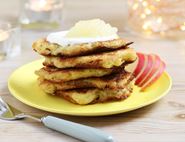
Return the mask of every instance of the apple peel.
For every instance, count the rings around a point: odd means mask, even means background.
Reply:
[[[146,82],[142,85],[141,89],[143,92],[144,89],[152,84],[157,80],[158,80],[163,73],[165,69],[166,66],[164,62],[162,61],[161,60],[161,64],[158,70],[152,77],[153,78],[151,78]]]
[[[142,87],[144,83],[145,85],[145,81],[146,82],[156,73],[159,68],[161,63],[161,58],[160,60],[159,56],[152,54],[151,55],[153,58],[153,65],[151,69],[148,73],[138,85],[138,86]]]
[[[136,78],[136,80],[141,76],[147,64],[148,59],[146,55],[141,53],[137,53],[138,59],[138,63],[135,70],[134,69],[134,74]]]
[[[164,62],[160,59],[160,57],[154,54],[149,54],[137,53],[138,59],[133,63],[129,65],[125,68],[126,70],[127,71],[132,72],[136,78],[136,80],[135,84],[140,87],[141,87],[141,90],[143,90],[147,87],[151,85],[161,76],[164,71],[166,66]]]
[[[147,56],[147,58],[148,58],[146,67],[144,67],[144,71],[142,73],[136,80],[136,85],[137,83],[139,87],[139,83],[141,83],[144,79],[145,81],[145,79],[148,75],[152,69],[154,62],[154,57],[150,54],[145,56]]]

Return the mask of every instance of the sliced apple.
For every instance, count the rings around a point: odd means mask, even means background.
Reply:
[[[136,68],[134,71],[134,74],[136,78],[136,80],[140,77],[144,70],[147,65],[148,59],[149,58],[145,55],[147,54],[137,53],[138,59],[139,60]]]
[[[154,83],[157,79],[159,79],[161,75],[162,75],[164,71],[166,66],[164,62],[162,61],[161,60],[160,65],[158,69],[151,78],[146,81],[142,86],[141,90],[143,90],[147,87]]]
[[[150,54],[148,55],[146,55],[148,60],[147,59],[147,64],[145,68],[144,69],[144,70],[140,76],[136,79],[136,84],[140,84],[139,83],[143,81],[141,80],[144,80],[148,75],[151,71],[154,63],[154,57]]]
[[[153,54],[149,54],[149,55],[141,53],[137,53],[138,59],[133,63],[125,67],[126,71],[132,72],[136,78],[136,82],[135,84],[143,89],[144,89],[156,81],[161,75],[164,71],[165,69],[165,63],[161,60],[159,56]]]
[[[138,85],[138,86],[142,87],[144,83],[145,85],[145,81],[146,83],[156,72],[158,70],[160,66],[161,61],[159,57],[159,56],[152,54],[150,55],[153,56],[153,65],[151,69],[143,79]]]

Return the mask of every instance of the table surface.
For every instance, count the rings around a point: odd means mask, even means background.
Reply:
[[[0,63],[0,96],[7,101],[7,102],[23,112],[34,115],[41,116],[50,114],[68,120],[98,128],[108,133],[112,134],[117,142],[162,142],[166,141],[171,142],[185,142],[185,77],[184,73],[185,59],[185,41],[176,41],[156,39],[154,40],[146,39],[127,34],[122,34],[121,36],[133,41],[134,41],[133,47],[138,51],[148,53],[156,53],[167,63],[167,69],[173,80],[173,85],[168,95],[156,103],[151,105],[131,112],[109,116],[93,117],[79,117],[53,114],[30,107],[20,102],[10,95],[7,86],[7,80],[11,73],[17,68],[29,62],[41,58],[36,53],[32,51],[31,46],[32,42],[38,38],[46,36],[48,33],[40,32],[35,32],[23,31],[22,36],[23,37],[22,44],[22,53],[20,56],[5,60]],[[0,120],[0,142],[11,142],[13,141],[26,142],[65,142],[67,141],[72,142],[79,141],[70,137],[46,128],[40,123],[27,119],[19,121],[6,121]],[[122,25],[119,20],[118,25]]]

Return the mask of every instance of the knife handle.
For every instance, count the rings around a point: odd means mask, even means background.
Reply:
[[[88,142],[113,142],[113,137],[107,134],[102,131],[92,127],[87,126],[80,124],[65,120],[51,116],[41,117],[42,122],[45,126],[49,128],[60,132],[78,139],[81,140]]]

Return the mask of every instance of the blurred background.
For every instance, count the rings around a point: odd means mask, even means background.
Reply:
[[[62,29],[66,29],[70,27],[76,22],[83,19],[100,18],[109,22],[113,25],[116,26],[121,30],[123,30],[125,21],[127,16],[127,1],[125,0],[87,0],[62,0],[63,6],[61,10],[62,17],[62,21],[61,21],[63,25],[61,27]],[[21,12],[21,3],[25,2],[23,1],[25,0],[9,0],[3,1],[5,0],[0,0],[0,8],[1,10],[0,15],[0,19],[17,20],[18,20],[20,12]]]

